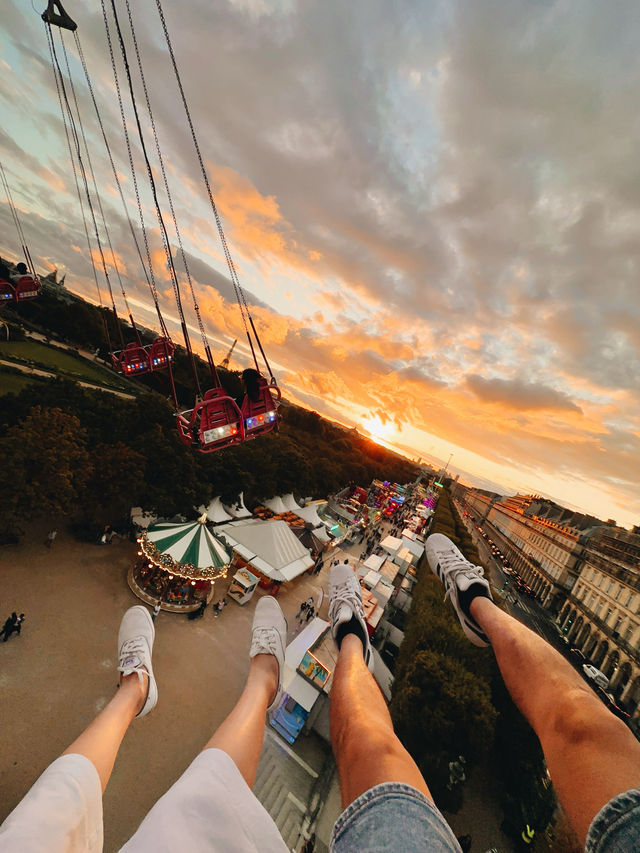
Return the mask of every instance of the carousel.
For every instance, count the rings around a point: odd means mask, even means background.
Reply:
[[[227,577],[230,555],[218,538],[212,534],[206,526],[206,515],[202,515],[197,521],[177,524],[165,522],[150,525],[137,539],[139,548],[136,561],[128,574],[128,582],[132,591],[146,603],[154,606],[160,603],[162,610],[173,612],[189,612],[198,609],[204,602],[208,603],[213,597],[215,580]]]

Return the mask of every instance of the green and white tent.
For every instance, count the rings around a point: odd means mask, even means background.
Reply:
[[[173,573],[194,579],[210,580],[225,576],[231,557],[222,543],[205,527],[206,516],[201,516],[197,521],[184,523],[172,523],[164,522],[153,524],[144,533],[140,541],[145,555],[157,565]]]

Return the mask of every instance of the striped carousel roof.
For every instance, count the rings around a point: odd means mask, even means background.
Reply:
[[[172,523],[164,522],[151,525],[146,532],[144,538],[154,549],[157,561],[168,569],[172,569],[190,576],[207,578],[213,575],[220,576],[227,573],[221,571],[229,564],[231,557],[223,545],[205,526],[206,515],[196,521],[184,523]]]

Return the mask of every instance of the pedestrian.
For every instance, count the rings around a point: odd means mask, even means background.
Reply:
[[[308,602],[307,601],[303,601],[300,605],[298,612],[296,614],[296,620],[299,620],[306,610],[308,606]]]
[[[17,618],[15,625],[14,630],[19,636],[21,632],[21,626],[25,619],[25,614],[21,612]]]
[[[311,619],[315,617],[315,607],[312,605],[310,605],[307,610],[305,618],[305,623],[308,623]]]
[[[0,635],[3,635],[3,641],[6,642],[9,637],[13,633],[14,627],[16,623],[18,618],[16,612],[12,612],[12,614],[6,619],[2,629],[0,632]]]
[[[155,621],[161,610],[161,599],[160,600],[159,598],[153,610],[152,619],[155,623]]]
[[[213,606],[214,612],[214,617],[218,617],[226,606],[227,602],[225,598],[223,598]]]
[[[301,849],[300,853],[314,853],[315,849],[315,844],[316,836],[314,832]]]
[[[53,529],[47,534],[47,538],[44,544],[50,550],[52,546],[57,535],[57,530]]]

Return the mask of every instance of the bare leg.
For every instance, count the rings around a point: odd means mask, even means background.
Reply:
[[[97,769],[103,793],[110,777],[118,750],[128,726],[143,706],[146,699],[148,679],[145,674],[142,683],[136,673],[122,679],[121,685],[114,697],[78,738],[65,750],[62,754],[81,754],[90,760]]]
[[[347,634],[342,641],[331,691],[330,717],[331,739],[340,777],[342,804],[344,809],[360,795],[375,785],[388,781],[405,783],[414,787],[432,799],[429,789],[416,764],[396,736],[385,700],[364,661],[362,641],[354,634]]]
[[[590,823],[598,811],[617,794],[640,785],[640,745],[624,723],[611,713],[567,662],[547,642],[485,598],[477,597],[471,603],[470,612],[490,639],[503,679],[514,701],[532,726],[540,740],[551,776],[562,804],[574,828],[584,844]]]
[[[278,684],[278,663],[275,657],[269,654],[259,654],[251,659],[248,678],[239,700],[204,748],[217,748],[227,753],[233,760],[250,788],[254,784],[263,742],[267,708],[274,697]]]

